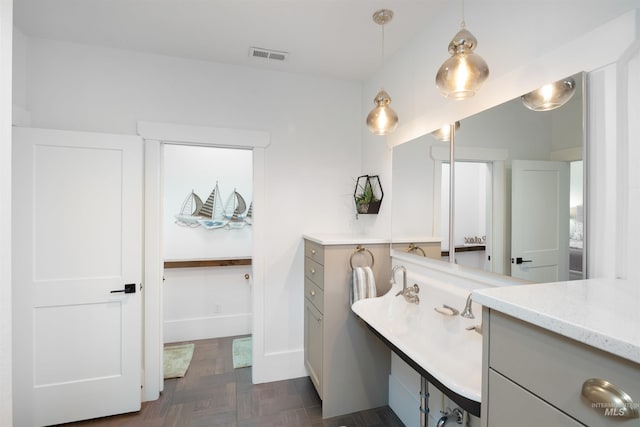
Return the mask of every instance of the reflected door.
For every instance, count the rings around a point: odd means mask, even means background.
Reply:
[[[142,216],[142,142],[138,137],[36,129],[14,128],[13,151],[13,195],[14,311],[14,389],[16,426],[50,425],[139,410],[141,400],[141,338]]]
[[[513,160],[512,165],[512,225],[511,248],[511,276],[535,282],[549,282],[569,280],[569,164],[564,162]]]

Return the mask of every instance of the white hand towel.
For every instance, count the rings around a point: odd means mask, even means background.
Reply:
[[[372,298],[377,296],[377,291],[373,272],[371,268],[367,266],[368,267],[356,267],[353,269],[351,289],[351,304],[361,299],[368,298]]]

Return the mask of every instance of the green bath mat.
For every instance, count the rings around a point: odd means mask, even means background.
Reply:
[[[233,354],[233,367],[236,368],[247,367],[252,365],[252,337],[247,337],[243,338],[234,339],[232,344]]]
[[[193,343],[178,345],[164,347],[163,357],[164,359],[164,379],[184,377],[192,359],[195,346]]]

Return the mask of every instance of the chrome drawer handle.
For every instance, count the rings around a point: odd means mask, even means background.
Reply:
[[[315,269],[311,268],[310,271],[311,274],[315,274],[316,270],[315,272]]]
[[[590,378],[583,383],[582,390],[582,395],[592,402],[592,408],[604,409],[604,416],[614,416],[626,418],[639,418],[640,416],[638,409],[639,403],[635,402],[627,393],[617,386],[601,378]]]
[[[312,249],[311,252],[312,255],[315,255],[316,254],[316,250],[314,249]]]
[[[310,293],[311,296],[315,296],[316,294],[314,290],[311,290]]]

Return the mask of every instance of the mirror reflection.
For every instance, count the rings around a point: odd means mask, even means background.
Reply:
[[[507,275],[536,282],[578,279],[585,277],[584,234],[584,140],[583,73],[572,76],[575,82],[575,93],[563,106],[547,111],[533,111],[520,97],[460,121],[454,135],[455,164],[454,195],[454,228],[455,262],[466,267]],[[429,134],[395,147],[393,151],[392,173],[393,177],[392,234],[395,250],[411,244],[418,245],[434,237],[441,240],[440,260],[447,261],[449,253],[449,142],[439,140]]]

